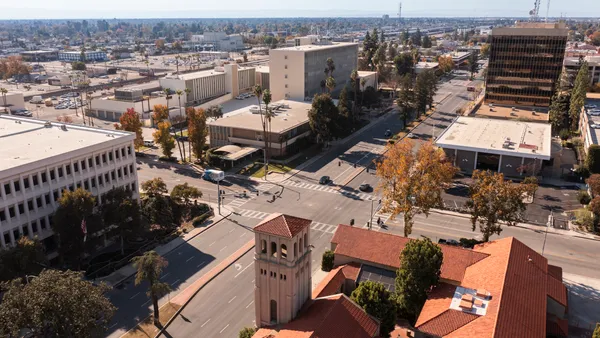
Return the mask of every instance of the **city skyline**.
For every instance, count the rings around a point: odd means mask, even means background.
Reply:
[[[84,3],[72,0],[63,0],[52,2],[50,8],[48,2],[40,0],[28,0],[18,3],[9,3],[0,5],[0,20],[36,19],[131,18],[231,18],[239,17],[246,18],[291,17],[378,17],[385,14],[396,18],[398,10],[398,1],[387,1],[377,8],[362,10],[363,4],[356,0],[346,1],[334,0],[325,5],[315,0],[307,0],[293,8],[284,3],[273,0],[264,0],[258,5],[236,0],[231,0],[226,10],[219,2],[198,4],[189,0],[180,1],[181,10],[167,6],[162,2],[153,0],[145,2],[134,0],[125,3],[111,0],[100,3]],[[527,17],[533,3],[516,0],[506,0],[501,7],[496,3],[471,0],[463,0],[459,4],[436,0],[425,3],[412,1],[403,1],[402,17]],[[589,17],[590,13],[600,12],[600,4],[584,0],[574,0],[569,2],[552,2],[549,12],[549,17]],[[542,18],[546,15],[546,1],[542,1],[539,14]]]

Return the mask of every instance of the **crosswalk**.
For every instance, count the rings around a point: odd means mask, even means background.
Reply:
[[[311,230],[314,230],[323,232],[331,234],[334,234],[337,228],[337,225],[334,225],[317,222],[312,222],[311,226]]]
[[[241,209],[236,211],[236,214],[243,217],[262,220],[263,219],[270,215],[270,213],[252,210]],[[335,233],[336,229],[337,229],[337,225],[333,225],[319,222],[311,222],[311,229],[317,231],[323,232],[331,234]]]
[[[242,206],[250,200],[250,198],[242,198],[234,197],[232,201],[227,204],[227,206],[236,208],[240,208]]]
[[[241,209],[236,211],[236,215],[237,214],[244,217],[256,219],[260,219],[261,220],[267,217],[270,213],[263,212],[251,210],[247,210]]]
[[[386,224],[391,217],[391,213],[385,213],[380,209],[374,213],[370,224],[372,225],[371,230],[377,231],[381,231],[381,227],[377,224],[377,220],[380,219],[382,223],[382,224]],[[363,226],[363,228],[368,229],[369,225],[367,221]]]
[[[363,193],[357,193],[345,191],[333,188],[331,186],[325,185],[313,184],[305,182],[299,181],[288,180],[281,183],[287,186],[298,188],[306,189],[328,193],[340,194],[350,198],[358,199],[363,200],[372,200],[375,198],[371,194]]]

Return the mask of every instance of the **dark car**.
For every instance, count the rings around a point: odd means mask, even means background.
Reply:
[[[386,137],[390,137],[392,134],[390,130],[388,130],[390,129],[386,130],[384,136]]]
[[[327,185],[331,183],[332,182],[329,176],[322,176],[319,181],[319,184],[323,185]]]
[[[370,184],[364,183],[359,186],[359,190],[365,192],[371,191],[372,190],[372,186],[371,188]]]

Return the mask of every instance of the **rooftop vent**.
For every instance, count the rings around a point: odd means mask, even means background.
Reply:
[[[461,309],[470,310],[472,309],[473,304],[472,302],[463,300],[463,301],[460,302],[459,306]]]
[[[67,126],[63,124],[62,126],[61,124],[61,130],[66,131],[67,131]]]
[[[490,294],[487,290],[483,289],[477,289],[476,292],[476,296],[479,297],[486,298],[490,296]]]
[[[52,127],[52,123],[50,121],[46,121],[44,124],[45,129],[46,128],[50,128]]]

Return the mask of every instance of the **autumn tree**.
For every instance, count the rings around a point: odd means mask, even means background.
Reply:
[[[16,75],[25,75],[30,73],[31,68],[27,64],[23,62],[22,57],[18,56],[8,56],[10,57],[0,59],[0,76],[5,80],[13,77]]]
[[[256,332],[256,328],[252,327],[244,327],[239,333],[238,338],[252,338]]]
[[[380,321],[380,335],[383,337],[389,337],[389,335],[395,328],[397,313],[396,304],[391,298],[391,293],[387,290],[383,284],[368,280],[370,281],[361,282],[351,295],[351,299],[358,305],[362,307],[368,314],[376,318]]]
[[[152,116],[155,124],[169,119],[169,109],[164,105],[154,105],[153,110],[153,114]]]
[[[438,65],[440,70],[445,73],[448,73],[452,71],[454,67],[454,62],[452,59],[452,57],[448,55],[446,56],[443,55],[438,58]]]
[[[208,134],[207,125],[207,116],[205,110],[201,108],[195,109],[192,107],[188,107],[186,111],[188,123],[188,131],[189,143],[192,147],[193,155],[198,159],[202,159],[204,147],[205,147]]]
[[[428,292],[438,284],[441,273],[441,268],[443,261],[443,254],[440,246],[434,243],[428,238],[416,240],[410,240],[403,249],[400,255],[400,267],[397,271],[397,275],[395,281],[395,287],[396,299],[400,316],[410,320],[413,324],[426,301]]]
[[[132,260],[133,266],[137,269],[135,281],[135,285],[138,285],[145,281],[149,283],[147,294],[151,299],[153,306],[153,318],[155,326],[160,327],[161,325],[159,319],[159,298],[171,291],[169,284],[160,281],[160,276],[163,270],[168,264],[167,260],[154,251],[149,251],[140,256],[134,257]]]
[[[41,267],[46,263],[46,258],[44,250],[44,247],[38,239],[31,239],[26,236],[22,236],[17,242],[15,246],[0,251],[0,281],[8,281],[17,278],[22,278],[26,275],[30,275],[37,274],[41,271]]]
[[[140,210],[140,206],[135,198],[134,200],[132,191],[128,190],[123,187],[114,187],[104,195],[100,209],[105,228],[112,228],[111,232],[119,236],[121,243],[121,254],[124,255],[124,238],[139,233],[142,228]]]
[[[86,241],[93,236],[87,236],[87,233],[92,233],[100,227],[101,223],[94,213],[94,208],[96,199],[89,191],[79,188],[73,191],[64,190],[58,201],[58,207],[53,217],[52,229],[57,236],[59,244],[58,249],[62,259],[69,265],[79,269],[82,255],[88,246]]]
[[[140,114],[136,112],[133,108],[128,108],[126,112],[122,114],[119,120],[120,124],[115,123],[115,128],[118,130],[122,130],[135,133],[136,137],[134,140],[134,146],[137,151],[143,144],[142,126],[143,126],[142,122],[140,118]]]
[[[406,138],[399,143],[388,145],[388,150],[384,155],[383,161],[377,164],[377,175],[380,179],[379,188],[383,194],[382,205],[384,212],[391,213],[393,219],[402,212],[404,223],[404,237],[412,233],[413,219],[416,214],[424,213],[427,217],[430,209],[443,205],[442,194],[444,188],[450,184],[457,169],[446,159],[443,151],[435,147],[431,142],[425,143],[416,152],[413,152],[413,143],[410,139]]]
[[[94,285],[90,282],[85,280],[81,272],[53,270],[44,270],[36,277],[30,278],[28,283],[24,284],[18,279],[5,286],[6,291],[0,304],[0,335],[4,337],[21,337],[24,329],[30,332],[30,337],[93,337],[106,330],[109,323],[116,309],[105,295],[109,289],[105,284]]]
[[[163,195],[168,193],[168,191],[167,187],[162,178],[158,177],[157,178],[151,179],[142,183],[141,187],[147,196],[152,197],[163,196]]]
[[[170,194],[171,200],[177,203],[182,204],[188,208],[192,199],[198,199],[202,197],[202,193],[197,187],[191,186],[186,182],[186,183],[181,184],[174,186]]]
[[[488,43],[486,43],[481,45],[481,46],[480,52],[483,58],[488,57],[490,52],[490,44]]]
[[[600,174],[592,174],[586,181],[591,191],[593,196],[600,196]]]
[[[470,210],[472,227],[474,232],[478,224],[484,240],[486,243],[493,234],[500,234],[502,230],[500,222],[503,222],[510,226],[513,226],[522,219],[526,206],[523,200],[525,194],[531,187],[523,183],[517,184],[510,181],[506,181],[503,174],[489,171],[483,171],[475,170],[472,176],[474,183],[469,187],[470,197],[466,204]]]
[[[153,134],[154,141],[160,145],[162,150],[163,155],[168,158],[172,158],[173,150],[175,147],[175,141],[173,137],[170,132],[171,124],[167,121],[158,122],[157,129]]]

